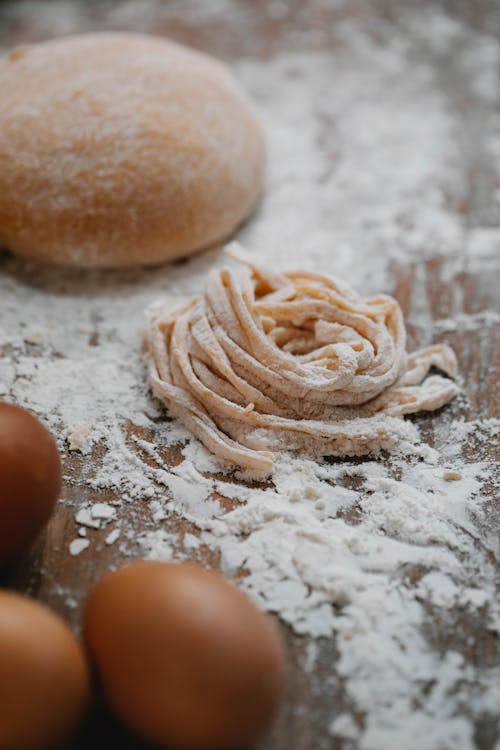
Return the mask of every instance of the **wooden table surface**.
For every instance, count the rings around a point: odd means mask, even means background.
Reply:
[[[281,13],[269,13],[263,0],[233,2],[233,12],[200,21],[195,12],[183,14],[178,3],[157,3],[157,13],[149,11],[146,31],[167,35],[227,60],[248,57],[267,59],[281,51],[294,48],[294,31],[312,32],[304,44],[318,50],[329,50],[331,24],[350,17],[369,31],[371,18],[378,14],[397,26],[400,5],[420,7],[424,12],[427,3],[401,3],[397,0],[334,2],[323,0],[297,0],[284,4]],[[290,669],[285,708],[269,738],[262,745],[269,750],[355,749],[357,743],[330,738],[327,727],[332,718],[332,704],[339,713],[352,711],[341,681],[335,674],[336,645],[334,639],[320,639],[317,667],[311,675],[301,668],[307,640],[282,627],[287,640]],[[75,536],[74,511],[63,504],[33,552],[1,574],[3,583],[14,586],[50,603],[74,625],[79,622],[80,608],[69,608],[63,599],[54,594],[55,584],[69,590],[84,591],[112,564],[119,562],[120,553],[117,546],[96,545],[92,556],[70,557],[67,543]],[[461,112],[464,170],[467,176],[466,195],[453,209],[462,215],[469,229],[479,226],[500,227],[499,179],[483,147],[488,122],[498,109],[499,101],[478,99],[457,67],[452,53],[447,59],[435,57],[435,73],[450,102]],[[495,308],[498,303],[498,277],[470,262],[465,249],[459,259],[438,257],[393,266],[393,290],[407,315],[411,299],[426,293],[432,319],[441,319]],[[462,404],[460,415],[466,419],[500,417],[497,386],[500,340],[494,321],[486,319],[480,337],[474,329],[448,333],[446,339],[457,353],[468,399]],[[433,638],[439,650],[454,649],[478,669],[500,665],[498,638],[479,617],[473,619],[457,608],[452,617],[433,613]],[[116,747],[125,750],[147,747],[117,724],[97,697],[84,727],[65,747],[74,749]],[[33,15],[13,11],[14,2],[0,2],[0,43],[4,48],[52,35],[36,17],[36,7],[45,3],[31,3]],[[500,4],[494,0],[458,1],[433,4],[468,26],[499,38]],[[81,2],[75,28],[62,29],[71,32],[107,27],[111,2]],[[498,740],[498,725],[492,716],[475,719],[475,742],[480,750],[493,750]],[[72,477],[64,493],[67,499],[78,498],[80,468],[86,457],[64,456],[65,472]],[[500,531],[500,510],[492,493],[488,527],[482,530],[491,536]],[[422,332],[410,326],[410,345],[417,345]],[[141,511],[128,509],[139,532],[141,528]],[[432,436],[430,417],[421,417],[419,423]],[[451,295],[451,286],[459,287],[464,293]],[[110,498],[95,491],[95,501]],[[490,457],[494,457],[495,445],[490,445]],[[356,721],[361,725],[364,717],[355,715]],[[123,28],[129,23],[124,15]]]

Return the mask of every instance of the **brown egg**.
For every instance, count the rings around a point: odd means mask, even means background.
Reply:
[[[16,557],[31,544],[49,520],[60,492],[61,484],[61,466],[58,450],[54,439],[38,419],[25,410],[12,404],[0,403],[0,564]]]
[[[98,668],[110,704],[125,723],[149,740],[170,748],[196,750],[227,750],[246,747],[259,738],[269,726],[280,705],[284,686],[285,665],[282,641],[271,619],[259,611],[245,595],[217,574],[208,572],[199,566],[154,562],[138,562],[104,577],[90,597],[85,614],[85,637]]]
[[[40,750],[53,747],[73,728],[83,712],[89,693],[89,676],[84,650],[67,625],[46,607],[21,595],[0,590],[0,750]]]

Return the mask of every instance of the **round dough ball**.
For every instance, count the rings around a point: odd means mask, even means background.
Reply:
[[[153,742],[168,748],[207,750],[229,750],[252,746],[268,727],[280,705],[284,684],[284,652],[279,634],[272,621],[255,607],[243,593],[225,581],[221,575],[209,572],[197,565],[154,562],[138,562],[120,569],[103,578],[89,600],[85,614],[85,637],[96,662],[110,704],[126,724]]]
[[[64,621],[44,606],[23,596],[8,591],[0,591],[0,749],[5,750],[43,750],[52,748],[67,735],[79,720],[87,702],[89,694],[89,672],[83,648]]]
[[[0,402],[0,564],[13,559],[28,548],[48,522],[53,512],[60,493],[62,480],[60,456],[55,440],[42,423],[32,414],[16,405]]]
[[[227,237],[252,209],[261,191],[265,152],[262,132],[244,96],[224,67],[208,56],[164,39],[129,33],[98,33],[60,39],[15,49],[0,62],[0,243],[16,253],[37,260],[77,267],[122,267],[152,264],[186,255]]]

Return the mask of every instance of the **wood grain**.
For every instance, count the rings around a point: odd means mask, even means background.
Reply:
[[[481,331],[439,331],[434,322],[463,314],[477,314],[498,306],[498,279],[472,262],[466,235],[459,257],[426,259],[392,267],[393,290],[408,319],[411,346],[446,340],[456,351],[464,378],[465,397],[452,413],[444,411],[440,419],[500,417],[497,370],[500,364],[500,333],[492,321],[486,317]],[[281,14],[270,14],[264,0],[233,3],[233,12],[200,23],[195,14],[172,12],[169,3],[157,4],[157,12],[148,14],[141,30],[167,35],[228,60],[246,56],[266,59],[286,49],[293,49],[299,31],[305,48],[329,50],[332,25],[350,17],[370,34],[373,16],[383,17],[389,26],[400,24],[400,2],[393,0],[339,2],[295,0],[284,4]],[[64,456],[64,472],[71,478],[64,490],[65,501],[46,532],[29,555],[2,573],[1,581],[46,601],[78,628],[86,593],[103,571],[125,559],[118,545],[106,546],[103,531],[91,531],[93,556],[70,557],[67,545],[76,533],[73,509],[84,495],[87,500],[113,500],[112,494],[94,493],[79,481],[83,457]],[[285,707],[271,735],[261,747],[270,750],[356,749],[356,743],[332,739],[327,732],[334,705],[336,713],[351,713],[358,726],[363,727],[363,716],[356,713],[335,670],[337,651],[334,639],[320,639],[317,669],[310,675],[303,667],[307,640],[283,629],[288,644],[289,674]],[[422,46],[418,53],[433,65],[434,75],[451,109],[460,116],[463,184],[449,199],[451,209],[464,216],[467,233],[480,226],[500,227],[500,202],[492,197],[500,187],[484,145],[491,117],[498,111],[499,101],[486,102],[478,97],[451,55],[448,60]],[[478,669],[500,665],[498,638],[482,620],[457,607],[445,615],[437,609],[428,612],[428,637],[439,651],[455,650]],[[149,747],[122,728],[108,712],[101,697],[97,696],[85,725],[64,747],[74,749],[116,747],[125,750]],[[471,27],[500,37],[500,7],[495,0],[471,1],[441,3],[449,14]],[[16,13],[13,2],[0,2],[0,43],[5,47],[50,36],[49,30],[29,21],[29,15]],[[110,4],[80,0],[77,31],[107,27]],[[478,750],[492,750],[499,739],[497,724],[490,718],[475,721],[475,740]],[[489,521],[481,529],[483,545],[500,534],[500,511],[492,488]],[[125,506],[126,520],[140,534],[149,524],[139,504]],[[429,303],[429,321],[424,330],[412,317],[412,302],[424,295]],[[419,425],[435,448],[440,446],[429,417],[418,417]],[[417,568],[408,571],[408,579],[415,585],[424,572]],[[431,5],[413,2],[407,4],[427,15]],[[185,531],[188,525],[173,518],[166,523]],[[71,592],[76,606],[70,607],[61,591]],[[465,458],[473,461],[475,445],[471,444]],[[325,150],[331,168],[336,155]],[[165,458],[173,465],[176,460],[175,451]],[[489,445],[490,458],[495,458],[496,445]],[[127,28],[126,16],[120,26]]]

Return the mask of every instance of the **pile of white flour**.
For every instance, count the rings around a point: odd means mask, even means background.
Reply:
[[[38,413],[82,470],[66,479],[79,487],[71,554],[92,555],[93,550],[112,543],[123,558],[130,555],[169,559],[213,557],[263,608],[277,613],[296,633],[310,636],[306,665],[312,669],[324,643],[315,638],[335,639],[338,660],[333,671],[343,681],[350,708],[341,714],[332,702],[330,734],[363,749],[474,750],[476,724],[485,716],[499,717],[500,665],[478,670],[471,659],[435,641],[432,622],[453,623],[458,616],[479,624],[484,637],[499,638],[500,618],[494,562],[499,553],[491,445],[500,430],[496,419],[466,421],[467,394],[435,417],[408,455],[393,456],[389,461],[314,461],[282,454],[270,484],[254,486],[227,474],[222,480],[216,462],[178,425],[169,421],[149,395],[141,346],[145,308],[160,295],[179,297],[199,291],[209,268],[224,261],[218,249],[171,267],[134,272],[76,274],[31,266],[5,256],[0,266],[0,397],[22,404]],[[486,106],[498,93],[499,44],[479,33],[471,50],[460,25],[436,11],[431,32],[423,14],[407,13],[390,33],[382,27],[372,35],[345,21],[335,29],[331,52],[284,53],[268,61],[239,61],[233,71],[255,101],[269,141],[269,174],[264,202],[238,238],[247,250],[281,267],[305,267],[344,276],[362,293],[391,292],[394,268],[422,269],[423,258],[442,258],[449,282],[450,306],[442,318],[433,322],[425,295],[406,300],[411,330],[419,345],[462,331],[478,336],[499,321],[495,310],[463,311],[463,289],[455,281],[460,272],[477,269],[491,273],[497,268],[500,228],[470,226],[458,208],[467,195],[467,171],[460,114],[438,79],[431,58],[463,45],[459,60],[475,89],[470,93]],[[492,117],[482,133],[491,168],[500,170],[500,119]],[[147,522],[139,540],[130,521],[131,508],[138,503]],[[103,502],[90,504],[89,489],[103,490]],[[428,46],[429,63],[414,54],[423,44]],[[179,532],[174,520],[184,518],[191,532]]]

